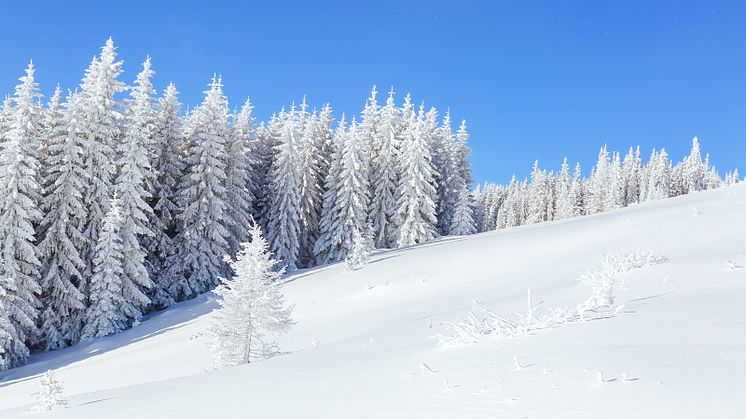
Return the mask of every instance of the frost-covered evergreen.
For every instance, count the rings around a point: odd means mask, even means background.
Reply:
[[[305,110],[307,106],[304,99],[301,115],[301,135],[299,147],[300,163],[300,204],[299,266],[305,267],[312,266],[315,261],[313,249],[319,233],[319,222],[322,210],[323,188],[323,179],[325,175],[322,164],[324,149],[324,138],[320,134],[318,127],[318,117],[316,113],[308,115]]]
[[[396,214],[397,236],[397,243],[399,247],[420,243],[436,237],[436,209],[435,205],[436,193],[434,186],[430,147],[421,133],[424,122],[424,116],[421,111],[417,119],[413,110],[406,111],[407,106],[406,101],[403,116],[409,116],[402,135],[401,154],[398,160],[400,177],[397,187],[397,210]]]
[[[556,210],[554,219],[560,219],[572,217],[574,215],[575,199],[574,192],[572,186],[572,181],[570,177],[569,166],[565,157],[562,164],[557,181],[557,187],[555,191],[556,198]]]
[[[320,229],[320,236],[316,243],[315,252],[320,263],[328,263],[345,259],[354,248],[354,240],[356,233],[365,238],[368,233],[368,225],[366,221],[369,188],[368,180],[362,167],[365,163],[364,156],[364,146],[361,141],[359,128],[354,118],[348,133],[344,130],[344,117],[340,123],[337,139],[339,150],[327,183],[331,192],[325,196],[324,207]]]
[[[227,144],[228,160],[226,171],[227,183],[226,187],[227,199],[227,213],[229,220],[228,229],[230,233],[229,240],[230,255],[234,255],[238,252],[241,243],[248,239],[248,227],[254,199],[252,193],[254,189],[252,174],[252,160],[250,142],[255,136],[255,130],[253,112],[253,105],[248,97],[241,110],[234,118]]]
[[[297,269],[300,246],[300,221],[301,217],[300,194],[301,189],[300,180],[299,132],[294,109],[284,118],[279,145],[277,147],[277,154],[271,173],[271,203],[268,214],[269,222],[268,242],[272,251],[286,266],[289,271]]]
[[[123,61],[117,61],[117,53],[113,42],[110,37],[103,46],[99,57],[95,57],[87,69],[80,87],[81,125],[81,133],[84,143],[85,169],[88,181],[84,189],[83,202],[88,211],[83,233],[87,241],[87,246],[82,255],[88,265],[79,289],[87,295],[87,280],[91,272],[96,243],[103,219],[108,210],[108,204],[113,191],[117,159],[116,144],[122,130],[118,124],[122,118],[119,102],[115,95],[125,90],[125,84],[117,79],[123,71]]]
[[[95,249],[95,256],[93,262],[93,275],[90,282],[90,304],[86,311],[86,319],[82,338],[86,339],[110,335],[121,331],[127,326],[128,318],[128,303],[122,294],[122,279],[124,275],[124,256],[121,235],[123,220],[120,211],[118,198],[114,197],[110,202],[108,211],[103,221],[103,225]]]
[[[87,177],[84,164],[83,143],[80,133],[79,116],[81,109],[78,95],[69,95],[66,109],[61,108],[59,87],[50,101],[46,114],[43,134],[46,144],[42,169],[44,192],[41,208],[45,212],[39,227],[40,234],[39,255],[43,262],[41,268],[42,301],[44,308],[41,319],[41,333],[46,349],[56,349],[78,341],[81,331],[86,299],[78,288],[87,264],[80,255],[87,248],[81,229],[86,218],[87,208],[83,205],[82,194]]]
[[[358,270],[364,266],[369,262],[369,254],[370,244],[365,235],[358,231],[355,231],[353,237],[352,246],[345,259],[346,266],[348,271]]]
[[[253,225],[250,230],[251,241],[244,243],[235,260],[228,263],[234,274],[232,280],[221,279],[222,284],[214,292],[221,298],[218,300],[220,307],[216,312],[209,331],[211,337],[210,348],[214,355],[215,366],[226,367],[244,364],[275,355],[280,349],[276,343],[266,339],[267,334],[275,334],[287,332],[294,323],[291,318],[292,306],[286,306],[281,290],[281,285],[278,281],[284,272],[283,268],[278,269],[278,263],[269,251],[268,245],[257,225]]]
[[[476,233],[476,227],[474,219],[471,196],[467,187],[464,185],[459,193],[458,200],[455,207],[450,225],[450,234],[455,235],[467,235]]]
[[[223,257],[229,253],[227,212],[226,171],[228,159],[227,146],[229,134],[227,99],[223,95],[221,79],[214,77],[201,105],[195,109],[190,118],[191,126],[186,153],[186,174],[181,178],[177,202],[181,211],[177,217],[180,230],[175,239],[176,253],[173,264],[169,269],[169,274],[174,280],[167,291],[176,302],[211,289],[221,276],[226,276],[228,272]]]
[[[39,95],[34,76],[34,65],[29,64],[15,91],[9,124],[0,153],[0,278],[9,278],[10,281],[1,283],[4,287],[2,304],[7,311],[11,324],[11,340],[3,355],[6,365],[16,365],[24,363],[29,353],[26,344],[37,340],[38,331],[36,322],[39,315],[40,273],[40,265],[34,225],[43,217],[39,207],[41,189],[39,183],[40,110],[37,101]]]
[[[397,133],[399,122],[399,111],[394,102],[394,91],[391,89],[384,107],[380,109],[379,127],[373,139],[370,164],[370,181],[371,191],[369,217],[373,230],[375,246],[379,248],[385,248],[392,247],[396,241],[395,225],[393,219],[396,212],[396,193],[398,178],[398,173],[396,163],[398,159],[398,142]]]
[[[131,91],[131,97],[127,103],[124,120],[125,128],[122,140],[117,145],[117,153],[120,157],[117,164],[118,172],[115,182],[114,190],[119,200],[121,219],[120,230],[123,274],[120,279],[123,302],[120,309],[127,319],[128,323],[139,322],[146,307],[151,303],[146,293],[153,285],[145,264],[146,254],[142,239],[154,237],[153,227],[150,222],[152,218],[152,207],[146,202],[151,196],[147,189],[151,171],[149,152],[156,126],[156,116],[152,97],[155,93],[151,81],[153,74],[150,59],[147,57]]]
[[[152,165],[156,178],[154,185],[152,211],[151,217],[153,237],[145,240],[148,253],[147,258],[148,267],[154,284],[152,295],[152,303],[158,306],[169,306],[175,302],[169,292],[170,286],[178,279],[171,276],[168,268],[169,264],[174,262],[176,251],[173,238],[176,232],[176,217],[179,211],[177,201],[178,185],[184,169],[182,126],[179,113],[181,106],[178,99],[178,92],[174,84],[170,83],[165,90],[163,96],[159,101],[153,142],[154,146],[154,159]]]

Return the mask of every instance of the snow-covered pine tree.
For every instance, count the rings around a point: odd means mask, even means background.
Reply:
[[[150,221],[152,217],[152,208],[146,201],[152,196],[147,189],[151,171],[149,154],[156,127],[156,114],[153,104],[153,96],[155,92],[152,86],[151,79],[154,73],[148,56],[131,90],[131,97],[126,103],[123,134],[122,140],[117,144],[118,168],[114,189],[119,201],[121,220],[120,230],[123,274],[120,279],[123,302],[120,310],[126,317],[129,324],[140,321],[144,310],[151,302],[146,292],[154,286],[145,263],[146,254],[142,239],[155,237]]]
[[[624,197],[622,168],[619,154],[615,152],[606,169],[605,186],[603,206],[603,210],[606,211],[618,208],[624,206]]]
[[[285,112],[284,111],[279,115],[273,114],[266,125],[262,123],[257,129],[257,141],[253,143],[252,154],[254,156],[252,172],[255,174],[256,183],[256,187],[253,193],[255,200],[253,213],[256,214],[256,220],[264,231],[268,231],[269,221],[269,215],[272,199],[272,190],[270,186],[272,182],[272,168],[276,159]]]
[[[300,246],[299,240],[301,211],[300,202],[300,166],[299,145],[300,135],[294,106],[283,121],[280,142],[277,148],[277,155],[272,168],[270,189],[272,201],[269,210],[269,223],[268,240],[270,248],[277,258],[290,271],[297,269]]]
[[[591,214],[604,211],[606,200],[606,194],[609,181],[609,172],[610,160],[606,145],[604,145],[599,152],[597,163],[592,172],[589,182],[589,195],[586,201],[586,213]]]
[[[574,202],[573,213],[574,216],[579,216],[584,214],[585,203],[585,192],[584,181],[582,177],[582,172],[581,167],[579,162],[577,162],[573,174],[573,178],[571,188],[571,194],[574,198]]]
[[[333,151],[331,156],[329,170],[325,179],[324,187],[325,191],[323,196],[321,216],[319,224],[319,236],[314,247],[314,252],[317,263],[323,264],[330,260],[335,260],[336,254],[341,238],[339,234],[339,216],[337,204],[339,191],[341,183],[341,174],[343,166],[342,153],[342,146],[347,134],[346,131],[346,121],[344,113],[339,121],[332,142]]]
[[[398,179],[396,166],[398,149],[398,142],[397,133],[399,122],[399,110],[394,103],[394,92],[392,87],[389,93],[385,106],[380,109],[379,128],[373,141],[371,164],[371,191],[369,219],[372,225],[375,247],[380,248],[392,247],[395,243],[396,237],[393,219],[396,209],[396,192]]]
[[[253,114],[253,105],[248,97],[241,110],[234,118],[227,146],[229,160],[226,170],[227,182],[226,186],[227,200],[227,213],[229,220],[228,229],[230,233],[228,238],[231,257],[240,250],[240,245],[248,239],[248,228],[254,199],[252,194],[253,188],[251,142],[255,136],[255,124]]]
[[[173,238],[176,233],[176,217],[178,212],[177,201],[178,185],[184,169],[183,157],[184,149],[181,120],[179,115],[181,106],[178,99],[178,91],[173,83],[170,83],[165,90],[162,98],[160,98],[156,119],[154,137],[154,157],[152,168],[156,177],[153,194],[152,229],[154,237],[144,240],[148,251],[147,263],[154,285],[151,299],[153,304],[160,307],[167,307],[175,302],[168,290],[176,280],[169,275],[168,263],[173,263],[176,252]]]
[[[2,284],[8,287],[0,294],[4,294],[2,305],[6,308],[10,319],[12,340],[4,355],[7,364],[12,366],[24,363],[29,353],[26,343],[36,343],[38,335],[36,322],[38,317],[40,286],[40,266],[34,225],[43,217],[39,207],[41,190],[39,183],[40,166],[38,156],[40,141],[40,110],[36,100],[40,96],[34,76],[34,66],[30,63],[15,90],[9,128],[5,135],[5,141],[0,151],[0,263],[0,277],[10,278],[12,282]]]
[[[325,209],[320,227],[321,233],[315,249],[320,263],[328,263],[345,259],[350,253],[354,246],[354,238],[357,231],[363,238],[367,236],[368,227],[366,220],[369,189],[365,171],[360,169],[364,163],[364,149],[360,136],[359,127],[354,118],[348,132],[344,132],[344,118],[340,123],[340,127],[337,131],[338,135],[336,139],[339,149],[338,161],[333,163],[334,174],[329,179],[329,185],[333,191],[325,197]],[[332,200],[327,202],[326,198]]]
[[[570,177],[569,166],[565,157],[561,166],[557,181],[557,187],[555,191],[556,197],[556,206],[555,219],[571,218],[574,214],[575,198],[572,186],[572,180]]]
[[[84,152],[87,177],[88,181],[84,188],[83,203],[88,210],[84,231],[87,247],[81,255],[88,265],[78,289],[87,294],[87,280],[91,273],[91,266],[102,221],[108,210],[107,206],[112,195],[117,159],[115,150],[117,139],[120,135],[118,123],[121,119],[120,105],[115,95],[127,89],[125,84],[116,78],[122,73],[122,61],[117,61],[117,53],[111,37],[105,43],[98,58],[94,57],[86,72],[80,87],[80,99],[82,126],[81,134],[84,140]]]
[[[692,140],[692,147],[690,153],[683,162],[683,193],[689,193],[705,189],[704,179],[709,168],[704,165],[702,160],[698,138],[695,136]]]
[[[42,300],[44,308],[41,318],[41,336],[47,350],[53,350],[77,342],[80,336],[86,300],[78,288],[87,263],[81,258],[81,252],[86,249],[81,229],[86,218],[87,209],[83,206],[82,192],[87,176],[85,172],[80,120],[80,95],[70,94],[64,109],[60,105],[60,91],[57,87],[46,111],[43,136],[46,143],[42,164],[42,183],[45,189],[41,207],[44,214],[38,229],[40,239],[39,254],[42,261],[41,272]]]
[[[258,226],[254,224],[250,229],[251,241],[243,244],[243,249],[239,251],[235,261],[228,262],[234,273],[232,280],[221,279],[222,283],[215,291],[220,298],[219,303],[220,307],[216,312],[209,330],[212,339],[210,345],[216,366],[225,367],[241,365],[276,354],[279,350],[277,343],[265,340],[266,334],[275,334],[287,332],[295,322],[291,319],[292,307],[286,306],[279,281],[285,268],[278,268],[278,262],[274,259]]]
[[[313,250],[319,233],[319,222],[322,208],[323,190],[323,182],[321,178],[321,164],[324,138],[319,136],[318,121],[318,115],[315,113],[309,116],[305,116],[300,139],[299,151],[300,159],[300,199],[301,217],[299,241],[299,266],[306,267],[312,266],[316,260]]]
[[[450,234],[455,235],[467,235],[476,233],[476,229],[472,205],[472,200],[468,189],[465,184],[461,190],[453,212],[453,216],[450,225]]]
[[[397,202],[396,223],[398,236],[397,246],[402,247],[427,241],[435,237],[437,220],[435,203],[436,191],[433,185],[433,173],[430,146],[422,134],[424,122],[424,115],[422,111],[416,118],[414,112],[411,108],[411,103],[407,104],[409,96],[408,94],[402,115],[408,118],[402,133],[401,152],[397,163],[400,176],[397,188]]]
[[[369,250],[370,246],[365,235],[358,231],[355,231],[353,235],[352,247],[351,248],[345,259],[346,266],[348,271],[352,271],[360,269],[369,262]]]
[[[456,135],[455,141],[453,145],[454,148],[453,155],[456,167],[460,172],[462,182],[469,188],[472,183],[472,178],[471,167],[468,160],[471,154],[471,150],[468,145],[469,135],[467,128],[466,120],[462,120]]]
[[[530,224],[546,221],[547,196],[546,192],[546,179],[547,175],[545,171],[539,168],[538,159],[534,164],[531,177],[528,200],[528,216],[527,223]]]
[[[664,148],[659,153],[654,150],[648,165],[648,175],[647,200],[656,200],[668,198],[670,195],[670,179],[671,169],[667,154]]]
[[[229,275],[223,257],[229,253],[227,238],[229,234],[226,215],[227,197],[226,191],[227,145],[229,134],[227,99],[223,94],[221,78],[213,77],[202,104],[195,108],[189,119],[190,128],[186,158],[186,172],[179,183],[178,204],[181,211],[177,216],[179,231],[175,239],[176,255],[168,273],[175,280],[168,291],[172,298],[177,301],[191,298],[210,289],[217,284],[219,277]]]
[[[634,151],[631,146],[624,159],[623,164],[622,172],[624,196],[624,206],[640,202],[640,188],[642,166],[639,145]]]
[[[362,169],[364,170],[369,183],[372,181],[372,160],[377,140],[381,128],[380,123],[380,108],[377,101],[377,93],[376,86],[374,85],[361,113],[361,121],[359,125],[359,140],[361,144],[362,153],[364,160]]]
[[[11,361],[6,353],[9,351],[13,350],[13,338],[14,330],[9,318],[9,314],[5,304],[7,300],[7,290],[12,290],[14,287],[13,281],[9,278],[2,277],[0,280],[0,372],[11,367]]]
[[[124,256],[120,231],[124,222],[120,212],[119,201],[115,196],[110,202],[108,211],[103,221],[102,230],[95,248],[93,275],[90,281],[90,304],[86,310],[86,320],[83,330],[82,339],[106,336],[122,331],[126,328],[128,319],[125,311],[129,304],[122,295],[122,284]]]

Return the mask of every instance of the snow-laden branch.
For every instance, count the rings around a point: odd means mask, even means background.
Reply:
[[[516,314],[515,320],[501,316],[487,309],[470,312],[464,317],[452,322],[444,322],[445,331],[436,336],[440,345],[446,346],[478,343],[484,336],[494,336],[500,338],[509,338],[528,335],[535,331],[566,323],[583,321],[598,317],[603,311],[609,311],[614,305],[614,289],[621,284],[620,274],[667,261],[665,256],[657,255],[647,250],[636,250],[627,252],[607,254],[602,257],[600,265],[596,268],[582,273],[579,280],[591,289],[591,295],[572,309],[565,307],[549,309],[547,313],[538,314],[537,310],[543,303],[534,304],[531,288],[527,292],[527,306],[525,312]],[[600,317],[609,317],[607,313]]]

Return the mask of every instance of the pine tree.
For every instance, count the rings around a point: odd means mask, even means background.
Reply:
[[[313,249],[319,233],[319,221],[322,208],[323,190],[323,184],[321,162],[324,145],[322,144],[323,138],[318,135],[318,117],[315,113],[305,117],[301,135],[299,155],[300,159],[300,206],[301,218],[299,240],[299,265],[305,267],[312,266],[315,260]]]
[[[599,151],[597,163],[591,174],[589,189],[589,195],[586,201],[586,213],[591,214],[603,211],[605,207],[607,190],[609,178],[609,170],[608,168],[610,164],[608,152],[605,144]]]
[[[457,235],[467,235],[476,233],[476,229],[470,194],[466,186],[463,186],[459,194],[458,200],[456,204],[450,226],[450,234]]]
[[[34,66],[30,63],[15,92],[10,118],[10,123],[0,155],[0,238],[0,277],[10,278],[12,282],[4,284],[7,288],[0,293],[5,295],[2,304],[8,312],[12,326],[10,347],[6,348],[4,356],[7,365],[17,365],[25,362],[29,352],[25,344],[36,342],[38,332],[36,321],[38,317],[40,286],[40,266],[34,226],[43,216],[39,208],[40,197],[38,149],[40,142],[40,109],[35,100],[40,96],[34,77]]]
[[[144,237],[154,237],[150,221],[152,217],[152,207],[145,201],[152,196],[146,189],[151,170],[149,158],[149,148],[153,140],[155,130],[156,116],[152,101],[154,91],[151,81],[153,74],[149,57],[143,64],[143,69],[138,75],[125,111],[125,127],[122,141],[116,146],[120,157],[117,165],[119,169],[114,188],[119,199],[121,222],[119,233],[121,238],[123,275],[120,277],[123,301],[121,309],[129,323],[140,321],[144,309],[151,303],[146,291],[154,286],[145,265],[146,253],[142,243]]]
[[[86,300],[78,288],[86,264],[80,256],[86,245],[81,229],[85,220],[87,211],[82,202],[82,192],[86,179],[83,151],[84,146],[80,132],[79,116],[81,111],[79,95],[70,95],[63,111],[60,102],[61,93],[58,87],[48,106],[44,126],[45,149],[42,174],[45,193],[41,205],[44,214],[39,227],[40,236],[39,253],[42,261],[41,272],[42,298],[44,309],[41,319],[41,334],[47,350],[57,349],[78,341],[81,332]]]
[[[300,247],[299,237],[301,212],[300,201],[300,160],[298,148],[299,134],[294,108],[286,117],[283,123],[280,143],[277,147],[277,156],[272,168],[270,185],[272,197],[269,215],[269,224],[268,239],[270,248],[275,255],[286,267],[290,271],[297,269],[297,265]]]
[[[352,247],[346,257],[345,261],[348,272],[360,269],[369,262],[369,251],[370,245],[366,239],[366,236],[360,232],[356,230],[353,235]]]
[[[624,204],[624,196],[622,170],[620,158],[619,154],[615,152],[606,170],[605,180],[603,183],[605,186],[603,205],[603,210],[606,211],[622,207]]]
[[[530,224],[546,221],[547,194],[546,193],[546,173],[539,168],[538,159],[534,164],[531,177],[531,181],[528,194],[528,216],[527,223]]]
[[[120,212],[119,200],[115,196],[110,202],[109,209],[103,221],[102,230],[95,248],[95,253],[93,275],[90,282],[90,304],[86,311],[86,319],[82,339],[107,336],[121,331],[126,328],[128,319],[127,307],[130,305],[122,295],[122,279],[125,274],[124,269],[124,256],[121,235],[121,230],[124,221]]]
[[[694,137],[692,141],[692,146],[691,151],[683,163],[683,193],[689,193],[705,189],[704,180],[708,168],[703,164],[700,149],[698,137]]]
[[[395,244],[396,238],[395,226],[393,220],[396,210],[396,193],[398,177],[396,168],[398,144],[397,134],[399,115],[399,111],[394,102],[394,92],[391,88],[386,104],[380,111],[379,128],[373,141],[371,164],[371,194],[369,219],[371,223],[374,235],[375,246],[379,248],[386,248],[391,247]]]
[[[648,185],[647,200],[653,200],[664,199],[670,197],[670,181],[671,167],[665,149],[662,149],[659,153],[653,152],[648,165]]]
[[[407,105],[405,100],[405,109],[401,114],[410,115],[402,135],[401,154],[398,162],[400,177],[397,187],[397,203],[396,222],[398,235],[397,246],[401,247],[419,243],[432,239],[436,236],[436,209],[435,205],[436,193],[433,183],[433,172],[429,145],[422,134],[423,118],[422,112],[416,119],[413,111],[406,109]]]
[[[176,217],[178,213],[177,201],[178,185],[184,170],[183,156],[184,152],[181,120],[179,114],[181,106],[178,99],[178,92],[174,84],[170,83],[165,90],[163,96],[160,100],[156,120],[154,138],[155,157],[152,164],[156,177],[153,196],[152,229],[154,236],[145,240],[148,251],[147,260],[151,277],[154,282],[152,297],[152,303],[161,307],[169,306],[175,302],[168,290],[177,279],[170,276],[168,264],[174,262],[176,251],[173,238],[176,233]]]
[[[227,148],[229,160],[226,171],[227,181],[226,189],[227,195],[229,225],[228,229],[230,233],[228,238],[230,251],[230,255],[235,255],[240,248],[240,244],[248,239],[248,227],[254,199],[252,195],[254,188],[252,176],[252,159],[250,147],[250,142],[255,135],[253,108],[251,101],[247,98],[240,112],[235,116],[228,142]]]
[[[355,234],[359,234],[364,238],[367,234],[368,226],[366,222],[369,189],[368,180],[362,167],[364,163],[364,146],[361,141],[359,127],[353,117],[349,132],[344,132],[344,118],[340,123],[337,139],[339,150],[338,161],[334,163],[335,178],[330,179],[329,187],[334,189],[333,193],[325,196],[324,211],[320,227],[321,232],[315,248],[318,259],[321,263],[329,263],[345,259],[353,249]]]
[[[223,94],[221,79],[214,77],[201,105],[195,109],[191,117],[186,163],[186,174],[182,178],[179,186],[178,201],[181,211],[178,215],[179,232],[175,239],[177,253],[169,270],[169,275],[176,280],[171,285],[168,292],[175,301],[191,298],[212,288],[218,282],[218,278],[229,274],[223,258],[230,252],[227,238],[229,234],[226,216],[227,196],[226,191],[227,145],[229,133],[227,102]]]
[[[212,340],[210,344],[216,365],[224,367],[246,364],[258,359],[269,357],[280,351],[275,342],[270,342],[265,339],[266,334],[286,333],[294,323],[291,318],[292,306],[287,307],[278,282],[284,272],[282,268],[278,269],[278,263],[272,256],[258,226],[254,225],[250,228],[251,241],[243,244],[243,248],[237,255],[236,260],[229,263],[234,273],[233,280],[222,279],[222,284],[215,291],[220,298],[219,303],[220,307],[215,314],[209,330]]]
[[[571,218],[574,214],[575,200],[574,192],[572,187],[567,159],[565,158],[562,164],[557,182],[556,197],[557,206],[556,210],[555,219]]]
[[[92,270],[91,262],[94,256],[96,243],[103,219],[108,210],[107,206],[112,194],[117,162],[115,150],[117,140],[120,135],[118,123],[121,119],[120,104],[115,95],[125,90],[125,84],[116,79],[122,72],[122,61],[117,61],[116,47],[110,37],[103,46],[99,57],[93,59],[85,74],[81,84],[80,99],[82,127],[81,132],[84,142],[85,169],[88,181],[84,188],[83,203],[88,210],[84,230],[84,236],[87,241],[87,247],[82,254],[83,260],[89,262],[79,288],[86,296],[88,288],[87,282]]]

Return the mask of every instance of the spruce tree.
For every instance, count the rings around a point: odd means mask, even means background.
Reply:
[[[147,57],[131,91],[131,97],[127,102],[124,120],[125,124],[123,138],[117,145],[118,156],[118,174],[115,181],[114,189],[119,200],[121,219],[120,230],[123,274],[120,279],[123,303],[121,309],[128,323],[139,322],[146,307],[151,303],[146,293],[153,285],[145,264],[146,253],[143,244],[143,237],[154,238],[150,220],[152,216],[152,208],[146,201],[152,196],[146,189],[151,170],[149,158],[149,150],[154,136],[156,116],[152,101],[154,91],[151,81],[153,74],[150,59]]]
[[[40,144],[40,110],[36,100],[40,96],[34,77],[34,66],[30,63],[16,88],[10,116],[10,122],[0,154],[0,265],[0,278],[10,278],[8,282],[1,284],[6,287],[0,294],[4,294],[2,304],[7,311],[11,325],[11,341],[4,354],[5,363],[12,366],[24,363],[29,353],[26,343],[35,343],[38,333],[36,322],[38,317],[40,286],[40,266],[34,226],[43,216],[39,208],[40,197],[38,148]]]
[[[300,176],[299,135],[297,122],[293,108],[283,122],[280,142],[277,148],[277,156],[272,167],[270,184],[272,199],[268,214],[269,222],[268,240],[270,248],[275,255],[286,267],[290,271],[297,269],[300,246],[300,221],[301,217],[300,196]]]
[[[252,177],[252,157],[250,147],[250,142],[255,135],[255,130],[253,112],[253,105],[248,97],[241,110],[234,118],[227,146],[229,160],[226,171],[227,183],[226,187],[227,199],[227,213],[229,220],[228,229],[230,233],[228,238],[230,251],[230,255],[235,255],[240,248],[240,244],[248,240],[249,233],[248,228],[252,210],[253,200],[252,192],[254,188]]]
[[[168,264],[173,263],[176,252],[173,238],[176,233],[176,217],[178,213],[177,199],[178,187],[184,168],[183,158],[184,152],[181,120],[179,114],[181,106],[178,99],[178,92],[174,84],[170,83],[165,90],[159,104],[153,141],[155,150],[153,164],[156,180],[154,184],[152,222],[153,237],[145,240],[148,252],[147,259],[150,275],[154,282],[152,297],[152,303],[158,306],[165,307],[175,303],[168,290],[177,279],[170,276]]]
[[[186,173],[181,179],[179,187],[178,201],[181,211],[178,215],[179,232],[175,239],[177,252],[169,273],[175,280],[167,291],[175,301],[191,298],[210,289],[217,284],[219,277],[229,275],[223,258],[229,254],[227,214],[226,171],[228,159],[227,146],[229,131],[227,102],[223,94],[221,79],[213,77],[202,104],[194,110],[189,122],[191,126],[186,154]]]
[[[397,203],[396,222],[398,235],[397,246],[401,247],[419,243],[432,239],[436,236],[436,209],[435,205],[436,193],[433,183],[433,172],[430,149],[429,145],[422,134],[422,129],[424,116],[421,112],[416,120],[414,111],[405,109],[411,107],[405,100],[405,108],[402,115],[408,115],[408,120],[405,126],[405,130],[402,134],[401,153],[398,163],[398,170],[400,177],[397,187]]]
[[[372,226],[375,246],[379,248],[386,248],[394,246],[397,237],[393,220],[396,210],[396,194],[398,179],[397,163],[398,159],[398,142],[397,133],[399,122],[399,111],[394,102],[394,92],[391,88],[385,105],[380,111],[379,127],[373,140],[371,161],[370,166],[371,174],[370,179],[371,191],[369,219]]]
[[[87,179],[84,163],[84,146],[80,122],[80,95],[70,94],[65,109],[61,108],[59,87],[50,101],[47,111],[44,134],[46,141],[42,173],[45,193],[41,205],[44,215],[39,226],[40,236],[39,252],[42,263],[41,270],[42,300],[44,307],[41,320],[41,335],[47,350],[57,349],[78,341],[81,332],[86,300],[78,288],[87,265],[80,255],[86,248],[81,228],[86,218],[87,209],[83,204],[83,187]]]
[[[107,206],[112,195],[117,161],[115,149],[120,133],[118,123],[121,119],[120,103],[115,96],[126,89],[125,84],[116,79],[122,72],[122,61],[117,61],[116,47],[110,37],[103,46],[99,57],[93,59],[86,72],[80,87],[80,99],[82,126],[81,134],[84,140],[85,171],[88,175],[83,197],[84,206],[88,209],[84,230],[87,248],[81,256],[89,264],[79,287],[82,293],[87,294],[87,280],[91,273],[91,262],[94,256],[96,243],[103,219],[108,210]]]
[[[476,229],[470,193],[465,185],[461,190],[453,212],[453,216],[450,225],[450,234],[455,235],[467,235],[476,233]]]
[[[90,282],[90,304],[86,311],[86,320],[82,339],[107,336],[121,331],[126,328],[128,321],[128,309],[130,305],[122,294],[122,279],[125,275],[124,266],[124,251],[121,238],[121,231],[124,221],[120,212],[119,200],[115,196],[108,205],[109,209],[102,223],[102,230],[95,248],[95,256],[93,262],[93,275]]]

